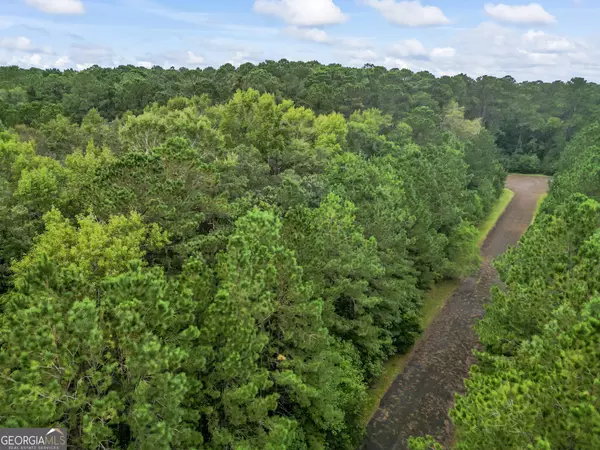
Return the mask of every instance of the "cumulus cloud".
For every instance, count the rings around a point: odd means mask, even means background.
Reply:
[[[3,49],[11,51],[30,53],[40,53],[51,54],[53,50],[49,47],[39,48],[33,46],[31,40],[26,37],[20,36],[18,37],[10,37],[0,38],[0,49]]]
[[[24,53],[16,54],[12,54],[8,55],[0,53],[0,65],[15,65],[26,68],[35,67],[41,68],[43,69],[53,67],[53,61],[49,60],[50,56],[38,53],[22,54]]]
[[[331,0],[255,0],[254,9],[257,13],[275,16],[280,18],[290,25],[303,26],[307,27],[314,26],[337,24],[345,22],[348,18],[335,3]]]
[[[410,40],[408,45],[404,40],[391,46],[376,59],[368,62],[392,68],[405,68],[415,71],[428,71],[439,76],[465,73],[473,77],[484,75],[506,76],[510,75],[519,80],[540,80],[551,81],[558,79],[564,80],[576,76],[597,79],[600,73],[600,47],[592,39],[582,40],[535,30],[523,31],[517,28],[503,26],[493,22],[485,22],[474,28],[461,30],[444,43],[448,45],[429,48],[417,41]]]
[[[426,57],[428,54],[428,52],[422,43],[416,39],[407,39],[399,42],[391,46],[388,53],[393,56],[400,57]]]
[[[153,67],[153,63],[149,61],[139,60],[136,63],[137,66],[143,67],[149,69],[150,69]]]
[[[25,37],[8,37],[6,38],[0,38],[0,48],[9,50],[24,51],[29,51],[32,49],[31,40]]]
[[[197,55],[191,51],[187,50],[187,58],[186,63],[195,65],[204,63],[205,59],[202,55]]]
[[[311,41],[319,43],[326,43],[330,41],[328,34],[323,30],[316,28],[310,28],[288,27],[285,31],[285,33],[291,36],[299,39]]]
[[[555,65],[559,63],[560,57],[558,54],[548,53],[541,53],[528,51],[523,49],[519,49],[519,53],[525,56],[528,62],[535,65]]]
[[[370,49],[336,49],[335,54],[337,58],[344,61],[344,64],[355,67],[361,67],[369,63],[378,63],[379,58],[376,52]]]
[[[377,10],[390,22],[397,25],[415,27],[447,24],[450,22],[441,9],[435,6],[424,6],[418,1],[402,1],[398,2],[395,0],[365,0],[366,4]]]
[[[434,48],[430,53],[430,57],[433,59],[445,59],[452,58],[456,55],[456,51],[454,48],[450,47],[445,47],[443,48]]]
[[[390,69],[394,68],[403,69],[411,69],[413,66],[408,62],[404,60],[398,58],[390,57],[385,57],[382,63],[384,66]]]
[[[580,76],[597,78],[600,68],[599,60],[600,55],[593,43],[533,30],[523,32],[518,29],[506,27],[494,23],[486,22],[472,29],[460,31],[451,42],[453,48],[457,49],[455,56],[447,61],[438,59],[434,61],[437,67],[443,70],[456,70],[474,76],[486,74],[500,76],[510,75],[519,80],[541,79],[548,81],[556,79],[568,79],[574,76]]]
[[[451,47],[438,47],[434,48],[430,51],[419,41],[415,39],[408,39],[392,45],[387,51],[388,63],[393,62],[395,64],[404,63],[399,65],[403,67],[406,66],[408,60],[414,65],[415,60],[426,61],[434,61],[447,60],[453,58],[456,54],[456,50]]]
[[[61,56],[63,57],[59,57],[55,62],[54,65],[59,68],[63,68],[71,65],[71,61],[69,57],[67,56]]]
[[[235,66],[238,66],[244,63],[250,62],[251,63],[256,63],[260,57],[260,53],[255,52],[243,51],[236,51],[227,62]]]
[[[572,51],[576,49],[576,43],[565,37],[551,35],[541,31],[530,30],[523,35],[523,39],[527,45],[538,52],[542,53],[549,52],[553,52],[560,53]]]
[[[289,27],[283,30],[283,33],[294,38],[307,41],[314,42],[320,44],[325,44],[340,49],[365,49],[372,48],[372,40],[368,38],[341,36],[334,36],[330,35],[324,30],[316,28]]]
[[[51,14],[81,14],[85,13],[85,9],[81,0],[24,0],[26,4],[43,12]]]
[[[539,3],[531,3],[527,5],[519,5],[493,4],[489,3],[484,6],[486,14],[491,17],[499,21],[520,24],[551,24],[556,22],[556,18],[545,10]]]

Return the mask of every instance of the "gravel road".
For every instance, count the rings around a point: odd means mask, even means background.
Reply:
[[[547,191],[548,178],[536,176],[510,175],[505,186],[516,194],[481,247],[482,264],[477,274],[462,281],[459,287],[451,297],[415,347],[403,373],[398,376],[384,396],[377,411],[368,425],[366,438],[361,448],[365,450],[406,450],[409,436],[431,435],[446,445],[450,442],[453,434],[452,426],[447,413],[453,404],[454,393],[464,391],[463,379],[468,376],[469,367],[476,361],[471,352],[479,343],[473,328],[474,323],[484,314],[483,305],[488,300],[490,288],[497,280],[497,274],[491,263],[494,258],[504,252],[508,246],[516,244],[532,220],[539,197]]]

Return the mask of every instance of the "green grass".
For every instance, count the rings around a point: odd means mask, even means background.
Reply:
[[[382,373],[371,386],[367,393],[367,400],[363,416],[365,424],[369,422],[376,411],[383,396],[396,378],[404,369],[411,356],[412,351],[405,354],[397,354],[390,357],[384,364]],[[433,321],[448,299],[461,283],[459,279],[447,280],[436,283],[425,296],[422,311],[422,325],[425,330]],[[479,227],[479,233],[477,237],[477,245],[480,247],[514,196],[514,192],[505,189],[485,221]],[[423,335],[414,342],[416,347]]]
[[[551,175],[539,174],[530,174],[522,173],[512,172],[508,174],[511,175],[515,175],[533,177],[551,177]]]
[[[478,227],[479,231],[477,238],[477,245],[481,247],[490,231],[491,231],[502,214],[514,196],[515,193],[505,187],[500,197],[488,215],[485,221]]]
[[[459,279],[454,279],[450,280],[446,280],[436,283],[430,290],[425,297],[424,300],[422,312],[422,324],[424,330],[431,324],[433,320],[444,305],[446,301],[453,293],[459,285],[460,281]]]
[[[533,219],[534,221],[536,217],[543,202],[548,195],[548,193],[544,193],[539,197]]]

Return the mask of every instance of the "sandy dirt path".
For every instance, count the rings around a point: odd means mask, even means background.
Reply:
[[[482,264],[477,274],[462,281],[459,287],[449,299],[413,350],[409,361],[402,374],[398,376],[384,396],[378,409],[367,427],[367,436],[361,448],[365,450],[406,450],[409,437],[431,435],[444,444],[449,444],[453,434],[452,425],[448,417],[455,393],[464,391],[463,381],[468,375],[469,367],[476,361],[471,352],[479,343],[473,328],[474,323],[484,315],[483,305],[488,300],[490,288],[497,280],[497,274],[491,263],[494,258],[504,252],[508,246],[516,244],[532,220],[539,197],[547,191],[547,177],[510,175],[505,186],[516,194],[481,247]]]

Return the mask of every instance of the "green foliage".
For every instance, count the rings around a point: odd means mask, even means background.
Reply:
[[[562,155],[559,164],[560,170],[552,183],[552,194],[544,206],[545,210],[551,211],[575,193],[579,192],[600,201],[600,149],[599,145],[600,139],[600,124],[595,123],[576,135]]]
[[[542,332],[523,345],[515,358],[498,357],[486,358],[484,370],[472,370],[470,379],[467,383],[468,397],[458,398],[452,417],[458,428],[458,449],[469,449],[494,447],[503,449],[540,448],[596,448],[600,443],[599,437],[600,424],[599,401],[595,392],[599,382],[600,360],[598,356],[600,329],[600,299],[594,298],[584,305],[579,314],[568,305],[557,308]]]
[[[566,301],[578,309],[599,286],[589,278],[589,268],[593,267],[599,256],[594,254],[594,242],[586,242],[591,237],[600,223],[600,204],[578,193],[558,209],[554,215],[540,215],[517,247],[510,249],[494,263],[508,290],[502,290],[496,287],[493,291],[493,302],[486,307],[486,315],[479,325],[478,330],[481,340],[489,351],[500,354],[512,354],[522,342],[541,332],[553,311]]]
[[[391,335],[377,316],[382,301],[370,285],[370,281],[383,276],[384,269],[377,252],[377,244],[375,238],[368,239],[364,238],[364,230],[355,221],[356,207],[350,202],[343,202],[339,196],[331,193],[317,209],[299,208],[288,213],[285,222],[285,234],[291,247],[296,249],[298,263],[305,268],[303,273],[313,282],[317,295],[323,298],[323,321],[332,334],[352,344],[359,353],[365,375],[369,379],[379,374],[381,363],[388,355],[392,349]]]
[[[0,422],[5,426],[39,427],[54,424],[68,428],[71,445],[88,448],[122,444],[123,433],[132,432],[142,447],[169,448],[179,442],[170,430],[181,427],[182,435],[193,433],[183,422],[187,414],[180,404],[189,384],[181,370],[182,355],[190,349],[186,338],[194,326],[181,320],[180,313],[193,311],[194,303],[172,294],[172,289],[159,270],[144,270],[142,247],[150,248],[164,244],[166,236],[155,226],[145,226],[137,215],[115,217],[106,225],[99,224],[92,216],[80,219],[76,229],[54,209],[45,216],[46,231],[25,258],[13,266],[15,289],[1,299],[2,313],[0,320],[0,365],[3,375],[0,384],[5,400],[0,411]],[[118,428],[125,423],[130,430]],[[180,336],[176,341],[168,337]]]
[[[430,436],[422,437],[418,438],[412,437],[409,440],[408,444],[409,450],[443,450],[443,448],[435,439]]]

